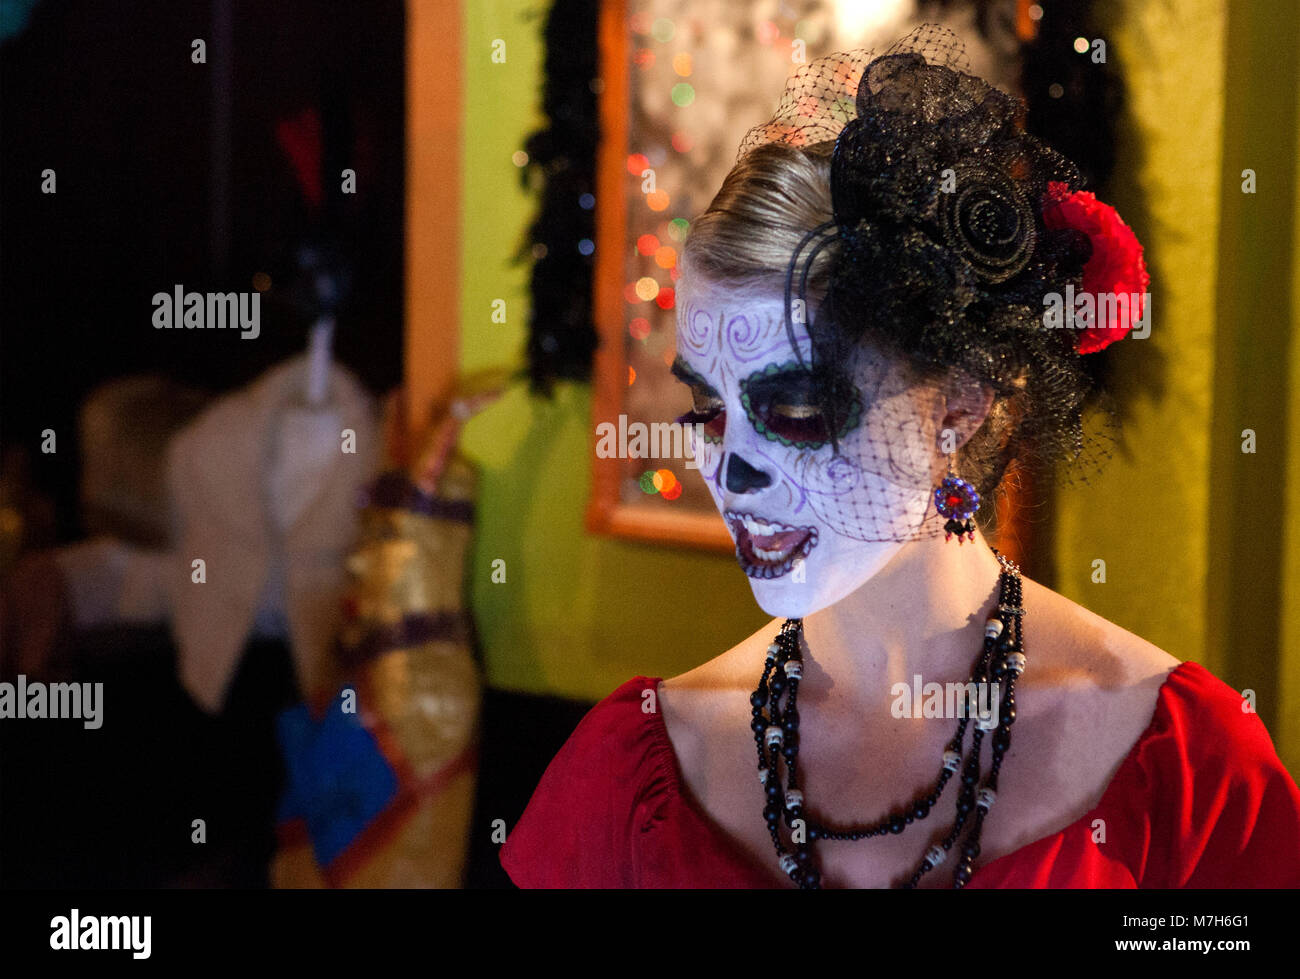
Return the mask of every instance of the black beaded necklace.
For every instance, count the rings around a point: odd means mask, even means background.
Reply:
[[[821,889],[821,879],[810,845],[815,841],[858,840],[878,835],[902,833],[910,824],[927,818],[954,772],[961,766],[964,735],[972,710],[968,687],[962,692],[964,705],[954,738],[947,744],[940,773],[931,790],[904,809],[865,826],[839,830],[816,821],[808,814],[798,777],[798,729],[797,691],[802,674],[801,619],[788,619],[768,649],[763,675],[751,699],[753,718],[751,725],[758,749],[760,780],[766,789],[765,817],[781,867],[802,889]],[[969,682],[983,684],[993,679],[1001,682],[998,710],[989,719],[977,718],[970,753],[965,763],[954,825],[941,842],[930,846],[904,888],[915,888],[923,874],[943,863],[973,811],[972,824],[954,874],[953,888],[963,888],[971,877],[984,818],[995,800],[999,768],[1010,742],[1010,729],[1016,718],[1014,685],[1027,664],[1023,649],[1020,568],[991,547],[1002,567],[998,606],[986,623],[985,638]],[[980,786],[980,751],[984,732],[992,730],[992,768]],[[781,813],[792,837],[790,848],[781,840]],[[788,784],[783,796],[778,767],[784,758]],[[783,693],[789,693],[784,707],[779,704]]]

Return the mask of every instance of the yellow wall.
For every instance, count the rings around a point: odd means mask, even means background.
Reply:
[[[1236,688],[1253,688],[1260,699],[1260,713],[1273,734],[1283,760],[1300,772],[1300,732],[1295,725],[1300,702],[1300,686],[1285,684],[1300,650],[1287,636],[1296,608],[1285,601],[1295,588],[1294,547],[1300,512],[1286,505],[1288,476],[1300,462],[1300,429],[1289,423],[1300,390],[1294,384],[1292,305],[1300,284],[1296,275],[1295,212],[1300,193],[1294,142],[1300,125],[1300,5],[1233,2],[1229,7],[1225,64],[1223,156],[1215,358],[1215,408],[1210,471],[1211,517],[1208,532],[1211,556],[1208,609],[1209,662]],[[1260,184],[1254,194],[1242,193],[1243,169],[1253,169]],[[1255,453],[1242,453],[1242,430],[1254,430],[1258,443]],[[1226,564],[1231,570],[1220,580],[1215,571]],[[1283,548],[1288,538],[1294,546],[1289,556]]]
[[[1208,510],[1209,420],[1211,416],[1217,236],[1221,153],[1224,15],[1213,0],[1181,0],[1170,4],[1123,3],[1115,18],[1107,57],[1118,63],[1127,86],[1128,114],[1122,123],[1117,168],[1108,197],[1145,245],[1152,282],[1152,328],[1147,340],[1126,340],[1107,351],[1114,390],[1133,410],[1124,427],[1122,446],[1098,478],[1085,487],[1061,492],[1057,501],[1055,587],[1065,595],[1183,659],[1205,660],[1207,554],[1203,539]],[[1105,583],[1094,582],[1094,561],[1105,561]],[[1138,210],[1145,194],[1146,215]]]
[[[1300,508],[1292,507],[1283,518],[1279,507],[1271,511],[1279,515],[1277,530],[1282,540],[1282,586],[1279,615],[1281,622],[1278,678],[1280,708],[1270,729],[1281,756],[1293,775],[1300,779]],[[1277,410],[1286,420],[1285,437],[1289,452],[1284,497],[1290,501],[1300,497],[1300,347],[1300,273],[1300,192],[1293,196],[1291,215],[1291,293],[1289,343],[1287,354],[1286,398]],[[1291,161],[1300,160],[1300,124],[1293,126]],[[1291,41],[1292,49],[1300,47],[1300,37]],[[1274,526],[1270,521],[1264,520],[1265,527]]]
[[[1300,589],[1300,511],[1281,502],[1300,490],[1297,364],[1292,312],[1300,279],[1296,248],[1297,58],[1300,12],[1296,5],[1191,0],[1154,4],[1128,0],[1108,7],[1110,57],[1120,64],[1129,92],[1120,163],[1110,197],[1149,249],[1154,313],[1150,338],[1113,347],[1114,388],[1133,400],[1135,412],[1124,428],[1124,448],[1094,485],[1060,494],[1055,554],[1058,590],[1181,658],[1200,661],[1237,690],[1252,689],[1283,761],[1300,774],[1300,635],[1294,621]],[[1243,194],[1241,171],[1249,166],[1258,172],[1258,193]],[[1248,427],[1257,433],[1256,453],[1243,453],[1241,432]],[[1106,564],[1106,582],[1093,581],[1093,561]]]

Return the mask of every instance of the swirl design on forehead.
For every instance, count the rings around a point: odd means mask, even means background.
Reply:
[[[719,311],[691,300],[682,306],[678,321],[678,342],[681,349],[705,356],[715,349],[732,363],[750,364],[786,354],[790,341],[781,318],[773,312],[757,310]],[[797,337],[801,349],[809,344],[808,337]]]
[[[711,312],[692,303],[685,307],[678,322],[678,342],[688,350],[701,355],[706,354],[711,346],[710,342],[716,336]]]
[[[728,320],[725,333],[726,347],[735,361],[742,363],[760,363],[775,357],[784,357],[789,351],[790,338],[781,319],[774,314],[751,311],[736,313]],[[801,340],[801,344],[806,344],[806,340]]]
[[[747,362],[755,359],[764,343],[772,331],[772,324],[754,312],[741,311],[731,315],[727,320],[724,332],[727,350],[735,360]]]

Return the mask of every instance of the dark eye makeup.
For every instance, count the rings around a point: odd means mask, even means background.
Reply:
[[[678,357],[674,361],[670,369],[674,376],[689,387],[692,397],[692,410],[675,419],[676,423],[689,425],[702,424],[705,441],[721,443],[725,430],[725,405],[717,391]]]
[[[782,364],[773,364],[741,381],[741,402],[755,429],[769,439],[799,449],[816,449],[830,442],[830,431],[818,400],[813,375],[794,361]],[[857,425],[860,412],[860,403],[854,397],[849,411],[836,432],[837,438],[841,438]]]

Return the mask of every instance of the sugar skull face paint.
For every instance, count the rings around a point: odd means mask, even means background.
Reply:
[[[737,561],[749,577],[758,604],[773,616],[800,617],[829,606],[862,586],[935,515],[930,499],[943,465],[937,419],[942,416],[938,390],[907,381],[899,367],[867,346],[855,349],[852,362],[839,366],[857,387],[857,401],[843,418],[824,418],[809,371],[812,344],[802,323],[793,324],[802,365],[785,327],[783,298],[779,293],[757,294],[684,278],[678,282],[676,377],[691,389],[693,409],[678,421],[704,424],[704,442],[697,447],[700,471],[735,540]],[[834,424],[839,452],[834,451],[829,432]]]

